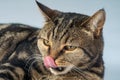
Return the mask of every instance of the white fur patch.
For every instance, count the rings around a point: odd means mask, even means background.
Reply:
[[[60,72],[55,70],[51,68],[49,68],[52,74],[53,73],[55,75],[60,75],[68,73],[73,67],[73,65],[71,65],[67,67],[66,68],[64,71]]]

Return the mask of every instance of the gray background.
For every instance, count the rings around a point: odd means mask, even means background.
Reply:
[[[120,42],[120,27],[118,26],[120,21],[120,0],[37,0],[40,2],[46,5],[51,8],[66,12],[74,12],[81,13],[89,15],[91,15],[97,11],[98,10],[102,8],[104,8],[105,9],[107,14],[106,18],[106,22],[104,26],[104,35],[105,45],[104,52],[105,68],[106,66],[105,73],[105,80],[120,80],[120,51],[119,53],[120,46],[119,48]],[[30,25],[37,27],[42,27],[44,23],[44,20],[34,0],[0,0],[0,23],[22,23]]]

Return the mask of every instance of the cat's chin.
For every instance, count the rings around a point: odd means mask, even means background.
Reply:
[[[71,65],[70,66],[64,67],[51,68],[49,68],[50,72],[55,75],[62,75],[68,73],[70,71],[72,71],[70,70],[74,67]]]

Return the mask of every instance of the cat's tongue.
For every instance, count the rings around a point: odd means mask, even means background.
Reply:
[[[44,59],[44,64],[46,68],[51,68],[49,67],[55,68],[58,66],[56,65],[53,58],[49,56],[46,56]]]

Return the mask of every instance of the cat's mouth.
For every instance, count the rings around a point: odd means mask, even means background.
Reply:
[[[68,73],[70,71],[72,71],[70,70],[74,67],[71,65],[70,66],[64,67],[59,67],[53,68],[51,67],[49,68],[52,74],[53,73],[55,75],[62,75]]]
[[[51,68],[54,70],[60,72],[64,71],[66,67],[58,67],[54,68]]]
[[[44,59],[44,64],[46,68],[50,69],[50,72],[54,74],[55,75],[60,75],[68,73],[71,69],[72,69],[73,65],[65,66],[64,67],[56,65],[56,64],[53,58],[49,56],[46,56]]]

